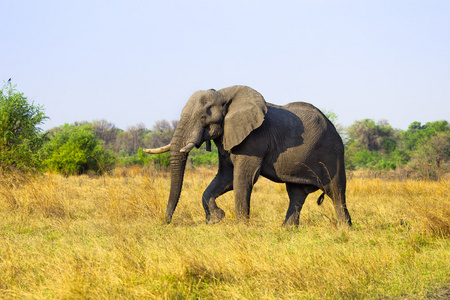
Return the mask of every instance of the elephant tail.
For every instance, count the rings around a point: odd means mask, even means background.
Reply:
[[[324,192],[318,197],[317,202],[317,204],[320,205],[323,203],[325,195],[325,192]]]

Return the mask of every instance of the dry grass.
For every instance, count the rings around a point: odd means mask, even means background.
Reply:
[[[213,226],[205,224],[201,196],[216,171],[205,169],[186,172],[183,192],[171,225],[164,225],[164,213],[170,185],[167,173],[136,168],[117,171],[111,176],[92,178],[85,176],[67,177],[51,174],[27,178],[18,175],[0,178],[0,299],[40,299],[45,298],[68,299],[197,299],[423,299],[448,295],[446,287],[450,285],[450,181],[433,182],[419,181],[386,181],[378,179],[351,179],[348,185],[348,207],[354,222],[353,229],[335,227],[332,205],[328,198],[321,207],[316,205],[317,194],[311,195],[305,203],[298,228],[281,228],[288,202],[284,186],[262,179],[256,185],[252,199],[252,217],[248,225],[235,221],[233,193],[229,193],[218,199],[218,204],[226,211],[226,219]]]

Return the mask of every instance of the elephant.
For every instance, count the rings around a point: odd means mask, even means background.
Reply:
[[[213,89],[198,91],[191,96],[182,110],[181,117],[170,144],[156,149],[143,149],[148,153],[159,153],[170,151],[171,185],[166,214],[166,222],[170,223],[181,193],[187,158],[190,151],[195,147],[199,147],[205,142],[209,152],[212,139],[218,149],[219,157],[218,173],[203,193],[202,202],[208,224],[218,223],[225,216],[225,212],[217,205],[216,198],[229,191],[234,190],[236,219],[250,219],[250,200],[253,187],[260,175],[277,183],[285,183],[289,199],[289,204],[283,225],[298,226],[300,213],[307,195],[318,190],[323,191],[317,202],[320,206],[326,194],[332,199],[338,223],[351,225],[351,218],[346,205],[346,176],[344,162],[344,146],[341,138],[334,126],[321,111],[311,104],[303,102],[295,102],[280,106],[266,102],[261,94],[248,86],[237,85],[217,90]]]

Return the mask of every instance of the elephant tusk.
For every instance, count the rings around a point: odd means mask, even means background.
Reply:
[[[195,144],[191,142],[189,143],[184,147],[180,150],[180,152],[185,153],[189,153],[195,146]]]
[[[170,144],[167,145],[159,148],[147,149],[143,149],[144,152],[151,154],[158,154],[166,152],[170,150]]]

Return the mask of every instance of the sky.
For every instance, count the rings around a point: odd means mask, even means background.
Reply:
[[[161,1],[128,0],[50,1],[0,0],[0,85],[12,78],[12,84],[30,100],[43,106],[49,119],[41,127],[45,130],[68,123],[105,119],[123,130],[142,122],[150,130],[157,120],[178,120],[185,102],[196,90],[219,89],[233,85],[247,85],[259,91],[268,102],[282,105],[290,102],[304,101],[336,114],[341,125],[348,126],[361,119],[388,120],[392,127],[405,130],[413,121],[426,122],[450,119],[450,1],[429,0],[347,1],[334,0],[296,1],[209,0]]]

